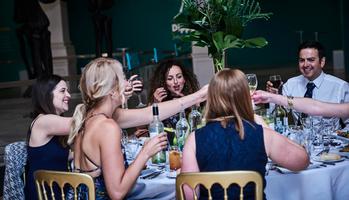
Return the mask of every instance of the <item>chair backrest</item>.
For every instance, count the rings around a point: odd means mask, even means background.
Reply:
[[[3,197],[4,200],[13,199],[24,200],[24,183],[22,178],[25,170],[25,166],[27,158],[27,146],[25,141],[21,141],[12,143],[6,145],[4,154],[5,170],[4,178]]]
[[[52,199],[55,199],[53,189],[54,185],[58,185],[60,189],[60,192],[62,196],[62,199],[66,199],[65,197],[66,195],[64,190],[65,186],[71,186],[70,191],[74,193],[74,199],[76,200],[78,196],[78,186],[85,185],[88,189],[88,194],[89,200],[95,200],[95,187],[94,182],[92,177],[86,174],[81,173],[67,172],[54,171],[46,170],[39,170],[34,173],[36,187],[37,189],[39,200],[48,199],[47,195],[50,194]],[[48,191],[45,190],[50,190]]]
[[[240,200],[243,200],[243,187],[250,182],[255,183],[255,200],[263,200],[263,183],[261,175],[259,173],[252,171],[223,171],[221,172],[209,172],[187,173],[182,173],[177,176],[176,181],[176,191],[177,199],[184,200],[184,196],[183,187],[184,184],[189,186],[193,189],[194,193],[194,199],[198,199],[195,189],[197,185],[201,185],[205,187],[208,191],[209,199],[212,199],[210,189],[212,185],[217,183],[221,185],[224,190],[224,199],[228,199],[228,194],[227,190],[230,185],[234,183],[240,185]]]

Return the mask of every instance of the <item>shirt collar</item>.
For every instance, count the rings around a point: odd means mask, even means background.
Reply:
[[[320,75],[314,80],[312,82],[315,84],[316,88],[319,88],[323,82],[325,78],[325,73],[322,71]],[[308,82],[311,82],[303,76],[304,78],[304,82],[306,86]]]

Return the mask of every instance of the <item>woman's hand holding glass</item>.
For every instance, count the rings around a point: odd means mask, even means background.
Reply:
[[[165,99],[168,95],[168,93],[164,87],[159,87],[161,88],[157,88],[153,94],[155,104],[156,103],[158,103],[163,101],[163,99]]]
[[[132,88],[135,88],[134,92],[136,93],[139,101],[139,104],[135,107],[140,108],[146,107],[146,103],[145,105],[142,101],[142,95],[141,97],[143,89],[143,84],[138,84],[143,82],[143,79],[141,77],[137,76],[133,79],[135,82],[135,87]]]
[[[133,92],[141,92],[143,88],[143,84],[141,80],[138,79],[138,75],[132,75],[128,80],[126,85],[124,94],[126,98],[128,98],[132,96]]]

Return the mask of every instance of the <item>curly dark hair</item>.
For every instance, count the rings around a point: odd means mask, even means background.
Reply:
[[[166,83],[166,78],[168,74],[168,73],[172,66],[177,66],[181,69],[185,82],[182,93],[185,95],[191,94],[199,90],[199,84],[197,80],[196,75],[191,72],[190,70],[185,67],[184,67],[183,63],[177,60],[176,60],[170,59],[172,60],[166,60],[160,63],[155,70],[153,74],[153,76],[150,80],[150,88],[148,94],[148,101],[150,105],[154,102],[154,98],[153,94],[157,88],[162,87],[166,88],[167,90]],[[168,93],[168,96],[162,101],[165,101],[173,99],[172,95]]]

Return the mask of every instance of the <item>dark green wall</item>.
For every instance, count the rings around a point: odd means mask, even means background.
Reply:
[[[285,65],[296,65],[297,59],[297,47],[300,41],[298,31],[303,29],[303,40],[314,39],[314,32],[319,32],[319,40],[326,47],[328,55],[328,61],[332,62],[332,49],[342,49],[341,42],[339,1],[335,0],[317,0],[302,1],[298,0],[292,1],[287,1],[271,0],[269,1],[263,1],[261,6],[264,11],[273,13],[269,21],[255,21],[247,27],[246,36],[252,37],[261,36],[265,37],[270,42],[267,47],[260,49],[249,49],[239,50],[233,49],[229,51],[229,64],[249,66],[255,68],[261,65],[267,67],[279,67]],[[237,54],[235,56],[230,54]]]
[[[12,19],[13,13],[13,0],[4,0],[0,2],[0,82],[17,80],[19,79],[18,75],[18,71],[24,70],[24,66],[21,61],[18,50],[18,46],[17,39],[15,33],[15,28],[16,26]]]
[[[295,31],[304,30],[304,40],[314,39],[314,31],[319,32],[319,40],[327,47],[329,65],[332,59],[332,50],[337,49],[348,48],[348,28],[344,28],[349,19],[341,20],[348,17],[348,9],[344,9],[349,3],[345,0],[310,0],[306,1],[298,0],[289,1],[270,0],[261,2],[262,11],[274,13],[269,21],[255,21],[246,28],[244,36],[249,37],[263,36],[269,41],[269,45],[261,49],[229,50],[228,64],[257,68],[264,67],[269,68],[296,65],[296,50],[299,43],[299,36]],[[173,43],[171,36],[171,19],[178,11],[181,0],[151,0],[147,1],[137,0],[115,0],[115,6],[107,12],[113,19],[113,43],[115,48],[127,47],[139,50],[149,50],[156,47],[162,50],[173,50]],[[15,60],[15,64],[6,64],[0,63],[0,81],[18,80],[18,71],[25,69],[19,57],[17,43],[13,30],[15,26],[12,20],[12,0],[0,1],[0,27],[10,27],[10,32],[0,32],[0,38],[8,38],[5,43],[1,41],[0,54],[0,60],[6,59]],[[68,5],[70,35],[71,41],[75,48],[77,54],[86,54],[94,52],[94,35],[91,18],[87,10],[86,0],[69,0]],[[345,55],[348,67],[348,50]],[[11,48],[3,48],[7,45]]]
[[[113,47],[118,48],[125,47],[144,50],[149,50],[155,47],[164,50],[169,50],[173,48],[173,44],[171,36],[171,23],[172,17],[179,11],[180,2],[175,0],[152,0],[148,1],[134,0],[115,0],[115,4],[113,8],[107,12],[112,17],[113,23]],[[70,33],[71,39],[75,46],[77,53],[94,53],[94,35],[91,17],[88,11],[87,12],[86,0],[75,0],[73,1],[68,1],[68,8],[70,23]]]

